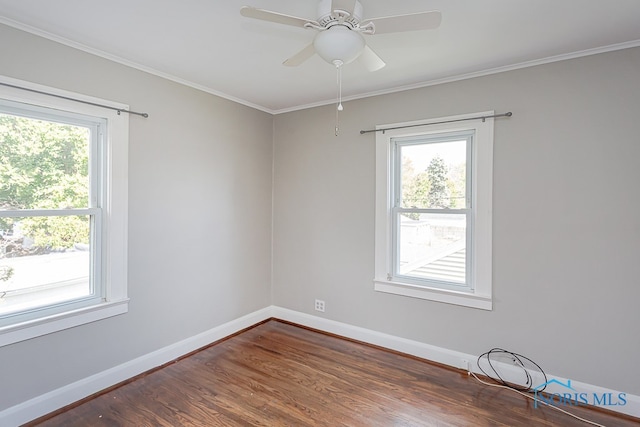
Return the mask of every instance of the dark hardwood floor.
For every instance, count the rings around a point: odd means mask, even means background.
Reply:
[[[271,320],[75,406],[50,418],[37,420],[29,425],[49,426],[367,426],[589,426],[550,408],[534,408],[533,402],[511,391],[485,386],[463,372],[402,355],[277,321]],[[584,407],[572,407],[571,412],[606,426],[638,426],[639,421]]]

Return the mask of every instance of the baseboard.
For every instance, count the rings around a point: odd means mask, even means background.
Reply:
[[[178,358],[272,317],[272,307],[267,307],[204,332],[107,370],[83,379],[6,409],[0,412],[0,426],[18,426],[38,418],[127,380]]]
[[[447,349],[307,314],[275,306],[271,306],[234,320],[202,333],[117,366],[11,407],[0,412],[0,426],[17,426],[38,418],[157,367],[270,318],[275,318],[403,353],[457,368],[466,369],[469,365],[476,374],[479,370],[475,364],[477,356]],[[577,381],[570,381],[570,394],[576,393],[581,398],[583,393],[591,404],[596,395],[597,403],[608,403],[605,409],[640,418],[640,396],[624,394],[624,405],[620,405],[620,392]],[[548,375],[550,383],[545,391],[560,397],[565,396],[569,390],[566,386],[569,380],[558,376]]]
[[[396,351],[464,370],[469,366],[474,373],[482,373],[476,364],[477,356],[447,349],[339,322],[311,315],[274,306],[272,310],[273,317],[290,322]],[[582,405],[586,399],[588,404],[630,416],[640,418],[640,396],[630,394],[552,375],[546,374],[549,382],[545,391],[555,397],[555,402],[568,398],[576,398]],[[566,402],[557,406],[570,411],[573,404]],[[568,383],[572,389],[567,388]]]
[[[274,306],[272,310],[272,317],[308,327],[389,349],[458,368],[462,368],[461,360],[476,360],[473,356],[463,353],[438,347],[423,343],[406,339],[351,325],[311,315]]]

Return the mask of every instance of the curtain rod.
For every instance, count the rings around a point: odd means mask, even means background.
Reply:
[[[148,113],[142,113],[101,104],[91,102],[73,98],[51,93],[33,89],[10,84],[2,82],[0,82],[0,85],[31,92],[59,98],[63,99],[95,106],[117,111],[118,114],[123,113],[138,115],[147,118],[149,117]]]
[[[487,118],[511,117],[513,113],[511,111],[506,113],[498,114],[487,116],[482,116],[467,118],[436,122],[407,125],[387,128],[366,130],[361,130],[360,133],[361,134],[376,132],[383,132],[390,130],[402,129],[407,128],[422,126],[442,124],[465,121],[482,119],[483,123]]]

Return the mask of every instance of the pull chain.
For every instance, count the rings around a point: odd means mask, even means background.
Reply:
[[[332,61],[337,69],[337,87],[338,89],[337,98],[336,119],[335,132],[335,136],[338,136],[339,132],[339,111],[343,111],[342,98],[342,69],[343,61],[339,60]]]

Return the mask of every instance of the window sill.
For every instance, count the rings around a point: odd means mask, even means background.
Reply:
[[[128,312],[128,299],[122,299],[122,300],[107,302],[34,320],[7,326],[0,328],[0,347],[48,334],[89,323],[122,314]]]
[[[463,306],[485,310],[492,310],[492,300],[491,296],[481,295],[450,290],[431,288],[422,286],[383,280],[374,280],[375,285],[374,289],[377,291],[410,297]]]

